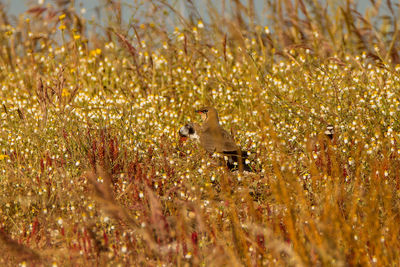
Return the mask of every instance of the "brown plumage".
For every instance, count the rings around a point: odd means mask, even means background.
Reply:
[[[231,170],[241,169],[247,171],[252,171],[252,169],[249,165],[248,156],[248,152],[244,151],[241,151],[234,141],[231,135],[220,126],[219,121],[218,114],[215,108],[211,107],[204,107],[197,111],[201,116],[203,122],[202,126],[196,123],[189,123],[180,128],[179,133],[181,139],[189,139],[200,142],[200,145],[210,154],[217,153],[223,155],[227,166]]]
[[[196,111],[196,112],[200,114],[203,121],[203,123],[198,129],[200,134],[198,134],[201,146],[209,153],[217,153],[222,154],[228,157],[227,164],[229,169],[233,169],[237,167],[242,168],[247,171],[251,170],[250,166],[246,162],[247,152],[241,151],[230,134],[220,126],[219,121],[217,110],[213,107],[204,107]]]
[[[212,107],[205,107],[197,111],[197,112],[201,114],[203,122],[200,129],[200,142],[203,147],[207,152],[212,153],[216,152],[221,153],[229,151],[229,152],[238,150],[237,146],[230,134],[221,127],[219,123],[219,118],[216,109]]]

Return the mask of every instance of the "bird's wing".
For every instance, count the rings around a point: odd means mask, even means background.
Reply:
[[[228,151],[237,151],[238,149],[234,140],[228,132],[224,130],[221,126],[217,125],[217,127],[210,127],[207,123],[201,127],[200,136],[200,142],[204,149],[210,153],[216,152],[221,153]]]
[[[231,135],[225,130],[221,127],[220,126],[221,138],[221,142],[219,142],[219,147],[217,147],[217,151],[220,152],[234,151],[238,150],[238,148]]]

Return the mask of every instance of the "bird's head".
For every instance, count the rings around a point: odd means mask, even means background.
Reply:
[[[327,125],[326,129],[324,133],[325,135],[331,139],[333,138],[335,132],[334,131],[334,126],[332,125]]]
[[[199,137],[197,133],[198,128],[196,124],[189,123],[180,128],[179,132],[180,138],[181,140],[185,141],[189,138],[192,139],[199,139]]]
[[[203,107],[200,109],[195,111],[201,115],[201,118],[203,122],[219,123],[219,120],[217,110],[213,107]]]

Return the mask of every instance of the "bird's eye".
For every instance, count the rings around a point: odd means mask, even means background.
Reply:
[[[196,110],[196,113],[206,113],[209,111],[206,109],[199,109],[201,110]]]

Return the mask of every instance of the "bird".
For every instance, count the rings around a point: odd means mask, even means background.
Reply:
[[[196,140],[194,141],[199,141],[200,138],[198,134],[200,127],[197,123],[189,123],[180,128],[179,133],[180,136],[182,140],[191,139]]]
[[[329,124],[328,124],[325,129],[326,130],[317,135],[310,138],[308,144],[309,150],[314,151],[316,152],[321,150],[317,147],[322,146],[324,151],[326,151],[328,147],[328,145],[333,144],[336,138],[335,137],[335,130],[333,125]]]
[[[247,171],[252,171],[247,158],[249,153],[240,149],[236,144],[233,138],[227,131],[223,129],[219,123],[218,111],[213,107],[204,107],[195,111],[201,115],[202,125],[195,123],[189,123],[182,127],[179,131],[180,136],[192,139],[200,142],[200,145],[210,154],[216,153],[224,156],[228,169],[233,170],[241,169]]]
[[[331,141],[333,138],[335,133],[334,128],[334,126],[330,124],[326,126],[326,129],[324,133]]]
[[[196,111],[196,112],[200,114],[203,122],[201,126],[200,137],[200,142],[204,149],[211,154],[215,152],[219,153],[237,151],[238,148],[231,135],[220,126],[218,114],[216,109],[212,107],[204,107]]]
[[[315,136],[311,137],[308,141],[306,145],[306,149],[309,154],[309,158],[317,168],[329,174],[330,176],[332,169],[332,164],[337,161],[335,153],[336,141],[337,138],[334,126],[330,124],[328,124],[325,129],[326,130],[321,132]]]

